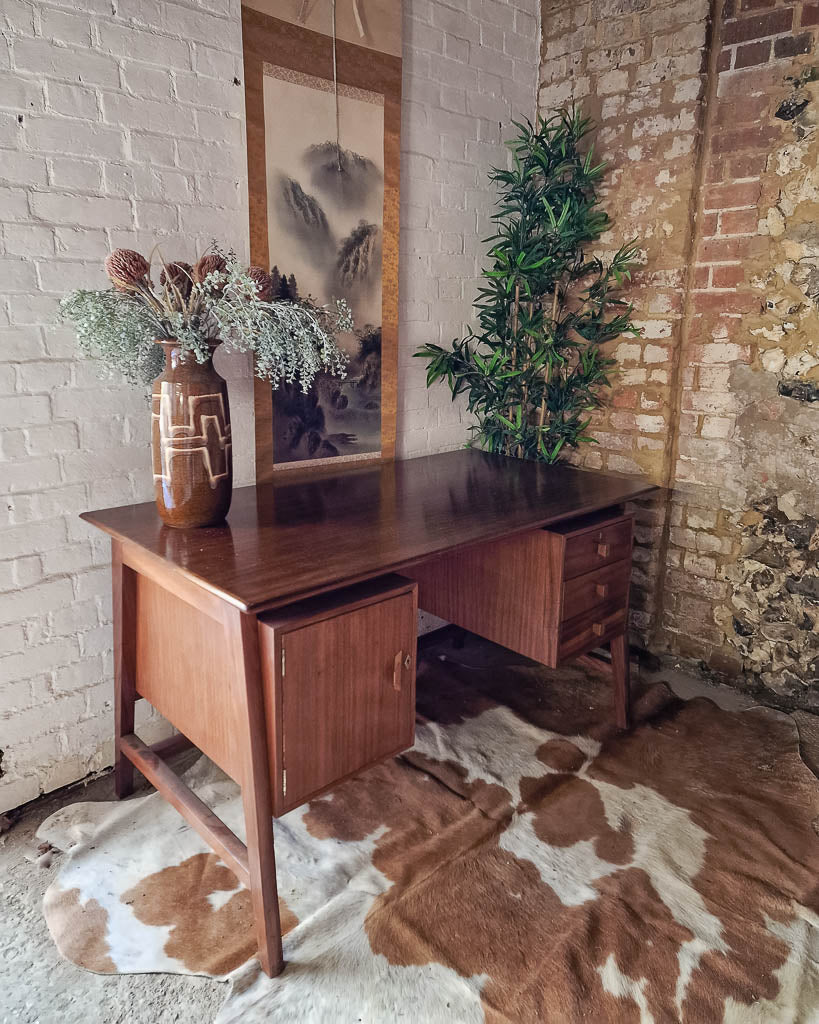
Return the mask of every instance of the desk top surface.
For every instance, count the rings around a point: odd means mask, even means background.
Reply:
[[[163,525],[152,502],[86,513],[81,517],[116,538],[162,558],[185,576],[243,609],[258,611],[406,567],[440,553],[541,527],[628,501],[658,489],[641,478],[584,471],[565,465],[552,466],[467,449],[419,458],[336,470],[282,471],[273,483],[235,489],[225,526],[182,530]]]

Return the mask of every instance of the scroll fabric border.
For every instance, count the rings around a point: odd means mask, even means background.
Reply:
[[[401,59],[341,40],[336,40],[337,74],[339,85],[382,95],[384,107],[384,178],[382,272],[381,459],[394,458],[397,398],[399,202],[401,91]],[[333,49],[331,37],[242,6],[246,98],[251,262],[269,268],[267,172],[265,151],[264,64],[288,68],[293,72],[333,82]],[[273,433],[273,397],[269,384],[256,378],[254,384],[257,483],[271,480],[274,472]],[[309,469],[310,462],[292,464]],[[395,17],[400,18],[400,7],[396,4]]]

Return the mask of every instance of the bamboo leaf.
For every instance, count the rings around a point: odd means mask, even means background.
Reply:
[[[465,393],[468,410],[478,418],[471,443],[489,451],[514,452],[552,464],[568,449],[590,442],[588,412],[602,406],[614,360],[602,354],[599,346],[620,336],[640,333],[631,321],[632,309],[618,292],[630,282],[641,252],[637,238],[624,243],[605,266],[593,246],[612,225],[596,191],[607,164],[595,161],[594,146],[584,142],[594,126],[578,106],[544,116],[512,122],[516,135],[508,141],[510,165],[489,172],[498,197],[491,215],[494,233],[486,240],[487,264],[475,303],[476,328],[447,348],[428,344],[415,353],[426,361],[428,384],[446,380],[454,396]]]

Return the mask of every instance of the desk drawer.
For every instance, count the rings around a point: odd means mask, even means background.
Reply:
[[[632,549],[632,523],[630,518],[621,519],[574,535],[567,535],[565,541],[564,578],[568,579],[581,575],[599,567],[630,558]]]
[[[563,587],[563,598],[562,617],[563,621],[571,619],[587,610],[596,608],[611,601],[617,601],[623,604],[627,603],[631,571],[631,561],[628,559],[598,568],[588,573],[565,580]]]
[[[612,600],[598,607],[589,609],[577,616],[562,623],[560,628],[559,661],[565,661],[598,647],[626,630],[627,609],[621,600]]]
[[[417,588],[413,582],[394,575],[260,617],[260,635],[268,710],[269,742],[274,755],[271,771],[275,815],[280,815],[329,789],[348,776],[408,748],[414,742]]]

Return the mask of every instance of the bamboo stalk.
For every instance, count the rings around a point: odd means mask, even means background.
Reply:
[[[555,286],[552,309],[552,332],[554,337],[554,330],[556,321],[559,287],[559,279],[555,281]],[[538,425],[541,429],[545,421],[546,401],[545,388],[544,394],[542,398],[539,413],[539,418]],[[548,363],[544,371],[545,385],[547,388],[550,378],[550,367]]]
[[[520,283],[516,282],[515,293],[512,311],[511,323],[513,338],[513,365],[516,369],[518,351],[517,346],[517,336],[519,317],[520,287]],[[508,419],[513,422],[513,412],[514,406],[510,405],[508,409]],[[507,438],[506,450],[508,455],[511,455],[511,438]]]
[[[528,411],[528,381],[524,383],[523,394],[523,416],[527,425],[529,420]],[[534,303],[530,300],[527,304],[527,309],[530,325],[533,317]],[[523,456],[522,445],[518,444],[517,455],[520,459]],[[524,370],[528,370],[531,363],[531,359],[527,357]]]

